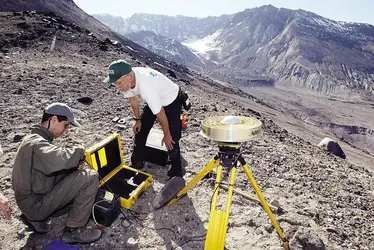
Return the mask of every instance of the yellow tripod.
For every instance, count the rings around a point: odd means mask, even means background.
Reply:
[[[211,208],[208,229],[204,250],[224,250],[226,234],[228,227],[228,222],[234,189],[235,180],[238,163],[243,167],[244,171],[256,193],[261,204],[267,213],[282,242],[284,249],[289,249],[289,244],[277,222],[270,208],[249,169],[240,151],[240,143],[231,143],[225,144],[221,143],[219,146],[219,153],[212,159],[208,163],[177,195],[167,205],[169,206],[173,204],[183,197],[184,195],[217,166],[218,166],[215,185],[215,191],[212,198]],[[220,186],[221,188],[223,173],[223,167],[228,168],[229,172],[228,195],[226,201],[225,211],[217,210],[217,203]]]

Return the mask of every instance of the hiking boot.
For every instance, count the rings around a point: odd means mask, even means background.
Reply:
[[[141,170],[145,168],[145,163],[142,161],[137,161],[133,162],[130,166],[132,168],[139,170]]]
[[[171,171],[171,170],[170,168],[167,172],[167,176],[169,177],[169,180],[174,177],[177,176],[183,178],[183,173],[177,173],[177,174]]]
[[[88,244],[97,241],[101,236],[101,230],[94,228],[90,229],[84,228],[75,228],[65,227],[62,234],[61,239],[62,240],[70,244],[78,244],[76,243],[84,244]]]
[[[29,226],[32,227],[33,231],[36,233],[41,234],[45,234],[50,231],[52,227],[50,223],[52,222],[50,221],[32,221],[27,218],[23,213],[20,218]]]

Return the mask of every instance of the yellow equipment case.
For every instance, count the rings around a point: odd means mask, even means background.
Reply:
[[[120,196],[120,203],[123,208],[131,208],[141,194],[151,185],[152,179],[152,175],[124,165],[124,162],[120,134],[114,134],[87,149],[85,153],[85,160],[89,166],[97,171],[101,179],[99,186],[102,189],[118,195]]]

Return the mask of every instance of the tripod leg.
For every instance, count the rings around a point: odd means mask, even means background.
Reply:
[[[233,194],[233,186],[235,182],[236,170],[234,166],[230,172],[228,192],[228,195],[226,200],[226,204],[225,211],[218,210],[216,209],[219,189],[222,176],[222,166],[218,166],[215,188],[215,191],[212,199],[210,216],[205,246],[204,250],[222,250],[224,249],[227,230],[228,228],[228,221],[230,213],[231,206]]]
[[[215,158],[211,159],[208,163],[192,180],[178,193],[176,197],[171,200],[170,201],[167,205],[170,206],[176,202],[181,198],[202,179],[215,167],[219,164],[219,158],[217,155]]]
[[[263,207],[267,213],[271,221],[279,236],[282,240],[284,249],[289,249],[289,243],[287,239],[285,237],[275,218],[275,217],[269,207],[269,206],[264,197],[253,176],[252,175],[247,164],[242,165],[242,166],[251,184],[255,191]]]

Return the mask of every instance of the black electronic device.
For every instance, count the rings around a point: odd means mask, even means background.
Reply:
[[[167,166],[169,162],[169,157],[167,152],[153,148],[149,147],[146,147],[145,150],[145,161],[156,164],[160,166]]]
[[[121,213],[120,196],[118,195],[100,188],[99,188],[96,196],[92,211],[92,216],[96,224],[99,224],[103,226],[109,227],[117,218],[120,213]]]

